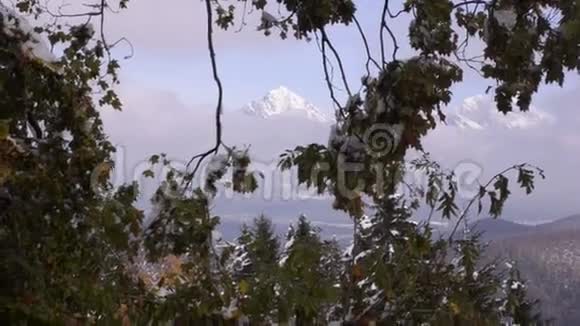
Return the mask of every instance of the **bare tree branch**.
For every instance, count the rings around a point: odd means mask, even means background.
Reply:
[[[390,18],[392,19],[396,18],[402,14],[403,13],[408,12],[408,10],[404,7],[395,14],[392,13],[389,7],[389,0],[385,0],[385,4],[386,10],[389,15]]]
[[[344,116],[344,109],[341,104],[336,97],[334,90],[334,86],[332,82],[332,79],[329,72],[328,65],[328,58],[326,52],[326,43],[321,41],[321,45],[320,49],[323,62],[323,67],[325,78],[326,83],[329,90],[330,96],[333,101],[337,107],[341,115]],[[317,37],[316,33],[315,36]]]
[[[186,166],[186,171],[188,170],[193,162],[197,160],[195,167],[192,172],[188,173],[186,177],[186,183],[184,189],[187,189],[191,183],[193,178],[200,167],[202,162],[209,156],[218,152],[219,149],[222,144],[222,128],[221,117],[223,105],[223,86],[218,73],[216,56],[213,38],[213,17],[212,13],[211,0],[205,0],[207,19],[207,44],[212,68],[213,78],[218,90],[218,95],[215,113],[216,137],[214,146],[205,152],[192,157]]]
[[[109,61],[111,60],[111,54],[110,49],[107,42],[106,41],[104,29],[105,23],[105,16],[104,11],[107,5],[105,0],[101,0],[100,13],[100,29],[101,39],[104,45],[105,50],[106,50]]]
[[[468,31],[466,28],[465,32],[465,36],[461,43],[457,47],[453,52],[454,55],[458,62],[464,64],[473,71],[479,75],[483,77],[481,70],[474,65],[481,65],[484,63],[483,60],[476,60],[484,57],[482,55],[470,58],[467,58],[467,51],[469,44],[470,36]],[[473,2],[466,1],[461,4],[465,6],[465,12],[471,12],[472,15],[475,15],[481,3],[476,1],[473,10],[470,10],[470,4],[473,4]],[[458,8],[457,4],[454,8]]]
[[[393,44],[392,60],[394,61],[398,60],[396,58],[399,47],[398,42],[395,35],[386,22],[383,22],[383,26],[388,32],[392,40]]]
[[[367,74],[368,75],[370,76],[370,67],[369,67],[371,62],[380,70],[381,68],[377,61],[372,57],[367,39],[367,38],[358,20],[354,15],[353,19],[361,36],[366,52],[367,56],[366,68]]]
[[[391,18],[396,18],[400,14],[406,11],[401,11],[395,15],[390,15],[389,4],[389,0],[385,0],[385,1],[381,18],[380,37],[381,58],[384,66],[386,63],[386,59],[384,37],[384,31],[386,30],[389,34],[392,40],[393,45],[392,60],[395,61],[397,60],[396,57],[399,47],[398,42],[393,32],[386,22],[387,12]]]
[[[380,43],[381,57],[383,65],[383,67],[386,61],[385,51],[384,36],[384,26],[387,13],[388,9],[388,0],[385,0],[385,1],[381,17],[380,36]]]
[[[324,46],[325,42],[333,53],[336,60],[338,64],[344,86],[349,96],[353,96],[349,86],[342,61],[338,52],[333,45],[328,37],[325,30],[321,27],[322,43]]]
[[[121,38],[109,45],[111,49],[115,47],[119,44],[121,43],[125,43],[129,46],[130,52],[131,53],[127,55],[123,58],[125,59],[129,59],[133,57],[135,52],[135,50],[133,44],[125,37],[121,37]]]

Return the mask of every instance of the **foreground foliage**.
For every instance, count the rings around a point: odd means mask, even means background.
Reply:
[[[0,321],[4,324],[159,324],[173,320],[180,324],[227,323],[248,318],[253,324],[267,324],[292,319],[299,325],[325,324],[335,320],[347,324],[374,321],[384,324],[493,325],[510,320],[527,326],[539,321],[517,270],[511,265],[479,264],[482,247],[476,237],[437,239],[428,225],[417,225],[410,220],[420,204],[459,224],[475,206],[498,218],[509,195],[510,172],[517,173],[517,184],[528,194],[541,170],[526,164],[515,165],[481,184],[478,193],[461,212],[457,204],[458,180],[427,157],[406,162],[410,150],[422,151],[421,138],[445,118],[442,107],[451,100],[451,86],[462,81],[464,64],[496,82],[495,97],[499,111],[527,110],[541,81],[564,83],[565,70],[579,69],[580,7],[575,1],[406,1],[400,13],[392,14],[386,0],[380,27],[381,60],[373,59],[369,52],[361,93],[351,93],[340,58],[325,29],[332,24],[356,24],[356,5],[351,0],[279,1],[289,16],[279,19],[264,11],[260,28],[268,34],[277,29],[282,37],[319,38],[328,86],[338,114],[329,145],[311,144],[283,153],[279,167],[298,170],[298,182],[334,196],[334,208],[348,212],[353,221],[353,244],[343,254],[336,241],[322,239],[319,230],[302,217],[290,229],[282,246],[266,217],[257,218],[252,226],[243,228],[236,244],[219,241],[214,232],[220,220],[209,212],[217,181],[231,172],[233,190],[244,193],[257,189],[247,152],[222,144],[220,117],[223,91],[219,78],[212,39],[213,24],[228,29],[235,21],[235,8],[224,8],[219,2],[206,0],[210,57],[220,95],[216,110],[217,142],[208,152],[193,157],[193,170],[172,170],[152,198],[154,221],[143,226],[143,213],[133,206],[138,193],[134,184],[115,189],[108,183],[113,147],[106,139],[96,106],[122,107],[113,89],[119,67],[104,36],[86,22],[71,27],[58,23],[29,29],[22,14],[50,15],[37,1],[18,0],[19,14],[2,5],[0,13],[0,308]],[[384,34],[391,34],[386,18],[411,13],[410,43],[417,55],[405,60],[397,58],[397,40],[393,37],[392,60],[386,57]],[[329,56],[336,61],[349,99],[339,101],[328,73]],[[403,182],[407,163],[424,172],[429,181],[426,189]],[[484,59],[474,68],[474,59],[463,56],[471,36],[484,44]],[[191,183],[202,161],[209,156],[211,165],[203,188]],[[62,52],[59,59],[40,55],[44,38]],[[101,1],[87,17],[102,17],[109,8]],[[387,134],[377,141],[369,132],[379,126]],[[153,156],[151,164],[171,165],[164,156]],[[247,3],[260,11],[266,8],[268,0]],[[398,196],[401,187],[411,188],[407,197]]]

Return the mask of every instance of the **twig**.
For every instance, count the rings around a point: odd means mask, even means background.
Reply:
[[[383,26],[388,32],[391,38],[393,43],[393,47],[392,60],[394,61],[398,60],[396,58],[399,47],[396,37],[393,32],[390,28],[386,22],[383,22]]]
[[[223,102],[223,86],[217,70],[217,66],[216,55],[213,40],[213,21],[211,4],[211,0],[205,0],[207,17],[207,40],[209,55],[210,57],[214,81],[217,87],[218,93],[218,97],[215,112],[216,137],[214,146],[205,152],[192,157],[186,166],[186,172],[193,162],[197,160],[194,170],[188,174],[184,190],[188,188],[191,183],[194,176],[201,165],[202,161],[210,155],[217,153],[222,143],[222,129],[221,118]]]
[[[366,51],[367,57],[366,67],[367,75],[371,76],[370,75],[370,68],[369,66],[371,62],[380,70],[381,68],[380,66],[372,56],[370,50],[368,42],[365,34],[358,20],[355,16],[353,16],[353,20],[355,23],[360,34]]]
[[[383,65],[386,63],[385,49],[384,38],[384,28],[386,16],[388,9],[388,0],[385,0],[381,18],[380,35],[380,43],[381,57]]]
[[[396,57],[399,47],[398,42],[393,32],[386,22],[386,16],[389,11],[389,2],[390,1],[386,0],[383,9],[381,21],[380,33],[380,37],[381,57],[384,66],[386,63],[385,49],[384,38],[384,32],[386,29],[392,39],[393,45],[392,60],[395,61],[397,60]],[[398,16],[402,12],[400,12],[394,17]],[[391,14],[391,18],[395,18],[392,16]]]
[[[243,10],[242,17],[239,29],[236,30],[236,33],[238,33],[242,31],[244,27],[245,26],[247,25],[246,21],[247,9],[247,1],[244,1],[243,8]]]
[[[328,36],[323,28],[321,28],[322,41],[323,45],[326,43],[333,53],[338,64],[341,75],[342,80],[346,90],[349,96],[352,96],[352,93],[349,87],[344,68],[342,61],[338,53],[338,52],[333,45],[328,37]]]
[[[396,18],[400,15],[405,12],[407,12],[409,11],[404,8],[400,10],[395,14],[392,14],[392,12],[390,10],[388,3],[389,0],[386,0],[385,2],[386,9],[391,19]]]
[[[111,49],[115,47],[119,44],[123,42],[127,44],[128,45],[130,50],[130,54],[127,55],[123,58],[125,59],[129,59],[133,57],[135,52],[133,44],[125,37],[121,37],[121,38],[111,44],[110,47]]]
[[[459,225],[466,217],[472,205],[478,200],[482,198],[482,195],[478,193],[477,195],[472,198],[469,202],[467,206],[457,221],[448,239],[449,242],[451,242],[456,231]],[[492,182],[509,171],[524,167],[527,164],[523,164],[515,165],[505,169],[492,177],[482,188],[486,188],[490,186]]]
[[[336,97],[334,90],[334,84],[333,86],[332,81],[328,68],[328,59],[326,53],[326,43],[321,41],[321,45],[320,49],[323,62],[323,68],[326,82],[330,95],[331,98],[337,107],[342,116],[344,117],[344,113],[343,111],[344,109],[341,104]],[[315,33],[316,37],[318,36]]]

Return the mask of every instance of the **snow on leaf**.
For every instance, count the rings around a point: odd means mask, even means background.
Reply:
[[[224,319],[228,320],[233,319],[236,315],[238,311],[238,307],[237,306],[238,304],[237,299],[235,299],[230,302],[229,306],[225,307],[223,307],[221,312]]]
[[[1,25],[4,27],[4,32],[9,35],[14,35],[15,30],[18,30],[24,34],[29,36],[27,40],[21,44],[21,48],[22,52],[29,57],[38,59],[46,63],[50,63],[58,61],[45,43],[40,34],[38,34],[25,18],[21,17],[19,14],[2,3],[0,3],[0,17],[3,21]]]
[[[511,289],[513,290],[517,290],[517,289],[525,287],[524,286],[524,284],[518,281],[514,281],[511,285]]]
[[[350,242],[352,243],[347,247],[343,253],[343,257],[348,258],[352,257],[353,252],[354,248],[354,243]]]
[[[514,9],[515,8],[505,8],[507,9],[496,10],[494,13],[494,17],[498,23],[499,24],[503,27],[511,31],[514,27],[515,27],[517,18],[517,14]]]
[[[388,251],[390,254],[394,254],[395,253],[394,246],[391,244],[389,244],[388,247]]]
[[[360,260],[364,258],[372,253],[372,250],[367,250],[363,251],[356,256],[354,260],[356,264],[359,260]]]
[[[208,174],[220,171],[224,171],[227,167],[228,162],[229,158],[227,154],[219,154],[214,156],[213,156],[208,164],[207,169]]]
[[[287,256],[289,255],[282,255],[281,259],[280,257],[279,263],[278,263],[280,267],[284,266],[286,263],[289,257]]]
[[[295,241],[295,239],[296,238],[292,237],[285,243],[284,249],[287,250],[291,249],[291,248],[293,245]]]
[[[366,215],[365,215],[361,218],[360,222],[360,226],[362,230],[367,230],[373,227],[374,224],[373,223],[370,217]]]

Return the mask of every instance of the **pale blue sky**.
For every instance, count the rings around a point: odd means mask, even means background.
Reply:
[[[188,104],[197,107],[212,107],[215,100],[215,86],[212,81],[205,35],[205,13],[202,1],[182,0],[172,0],[161,6],[154,0],[131,1],[129,10],[110,17],[109,28],[110,34],[127,37],[134,43],[135,56],[123,63],[123,74],[126,83],[135,83],[154,88],[176,92],[180,98]],[[276,34],[266,38],[261,32],[254,31],[260,13],[254,12],[248,19],[248,25],[241,32],[237,32],[239,24],[227,31],[216,31],[216,47],[219,69],[225,88],[225,110],[237,109],[249,101],[260,97],[270,90],[280,85],[285,85],[323,109],[328,109],[332,107],[324,81],[320,54],[315,41],[280,40]],[[358,89],[364,70],[365,53],[355,25],[347,27],[338,26],[329,30],[330,37],[341,54],[352,89]],[[378,58],[378,28],[381,6],[380,1],[362,0],[357,2],[358,12],[357,16],[367,34],[374,55]],[[464,82],[454,87],[455,96],[450,108],[456,105],[466,97],[482,93],[492,82],[484,80],[466,68]],[[404,17],[393,22],[392,27],[398,36],[402,48],[399,52],[399,59],[410,55],[407,38],[408,19]],[[391,51],[391,42],[387,39],[387,53]],[[392,5],[393,11],[397,11],[397,5]],[[119,54],[128,53],[121,48]]]
[[[157,151],[164,151],[181,158],[187,157],[209,146],[213,140],[213,119],[210,113],[215,109],[216,91],[212,78],[206,44],[205,11],[200,0],[170,0],[159,6],[158,0],[131,1],[127,11],[109,18],[107,22],[110,39],[120,36],[129,38],[135,47],[135,57],[122,62],[122,99],[127,106],[124,113],[106,112],[106,125],[115,143],[125,147],[134,161],[138,161]],[[549,219],[580,212],[580,203],[576,199],[580,189],[580,177],[575,167],[580,164],[580,119],[576,111],[576,103],[580,99],[578,74],[571,73],[564,89],[554,86],[544,87],[534,100],[534,106],[554,117],[555,124],[541,124],[528,130],[511,131],[492,126],[481,133],[438,128],[427,140],[428,150],[450,167],[462,160],[474,161],[483,166],[486,174],[492,174],[514,163],[526,161],[545,167],[549,179],[538,185],[537,194],[530,198],[518,197],[506,211],[509,218]],[[215,35],[219,69],[225,88],[224,104],[226,112],[238,109],[248,102],[260,98],[271,89],[281,85],[286,86],[324,110],[329,110],[332,106],[324,80],[321,57],[315,42],[298,41],[293,39],[282,41],[275,34],[267,38],[252,27],[259,15],[255,13],[249,24],[241,33],[234,32],[236,28]],[[329,30],[330,37],[341,54],[353,90],[357,90],[364,72],[365,52],[355,26],[333,28]],[[374,53],[378,55],[378,21],[381,9],[379,1],[360,0],[358,17],[367,33]],[[490,83],[466,69],[463,83],[454,86],[454,98],[448,110],[463,106],[467,98],[482,94]],[[392,26],[403,45],[407,44],[408,21],[403,20]],[[488,97],[482,103],[482,110],[490,114],[495,112],[493,101]],[[246,133],[260,134],[263,130],[246,130],[232,131],[233,136]],[[412,53],[403,48],[399,53],[399,58],[405,58]],[[121,57],[129,52],[120,47],[116,53]],[[298,130],[279,130],[294,135]],[[266,142],[271,140],[272,135],[266,135]],[[322,136],[329,132],[321,129]],[[388,53],[391,45],[387,39]]]
[[[174,6],[161,7],[149,1],[132,2],[128,11],[116,17],[112,17],[114,30],[111,32],[129,36],[135,46],[135,55],[131,60],[124,62],[124,74],[126,81],[138,82],[151,87],[168,89],[178,93],[180,97],[189,104],[205,106],[213,103],[215,91],[211,78],[205,36],[205,15],[201,1],[190,3],[176,0]],[[254,28],[259,13],[254,12],[243,32],[236,32],[237,27],[225,32],[216,32],[216,47],[220,73],[226,90],[225,105],[227,109],[236,109],[248,101],[261,96],[269,90],[280,85],[285,85],[324,109],[331,106],[323,76],[320,54],[315,40],[309,42],[290,39],[283,41],[276,34],[266,38]],[[347,27],[330,28],[329,35],[340,52],[353,88],[357,88],[364,73],[365,54],[360,37],[354,25]],[[359,1],[358,17],[367,33],[374,55],[378,55],[378,21],[381,9],[378,1]],[[456,89],[457,99],[483,92],[487,84],[466,70],[466,82]],[[393,22],[393,28],[399,37],[402,48],[399,53],[399,58],[404,58],[410,54],[406,44],[408,20],[404,18]],[[157,25],[148,23],[155,15],[171,17],[172,13],[179,16],[174,19],[190,19],[175,26],[166,26],[168,22],[159,20]],[[172,39],[176,41],[169,46],[163,46]],[[392,44],[387,40],[388,52]],[[183,36],[192,33],[191,38]]]

